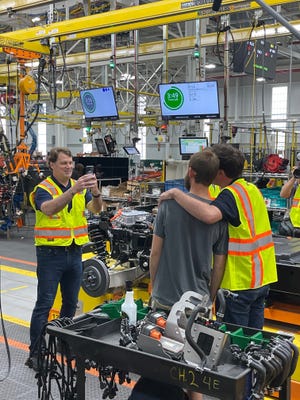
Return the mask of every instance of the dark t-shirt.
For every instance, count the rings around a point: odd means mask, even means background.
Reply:
[[[169,307],[179,300],[183,293],[187,291],[192,291],[209,296],[209,288],[213,258],[213,254],[218,255],[226,255],[228,246],[228,237],[227,224],[224,220],[214,224],[206,224],[200,221],[187,212],[174,200],[166,200],[161,203],[158,209],[158,213],[155,220],[154,233],[164,240],[163,246],[158,268],[153,286],[152,297],[159,303]],[[195,198],[202,202],[210,203],[210,201],[199,197],[189,193],[190,196]]]
[[[217,197],[211,204],[217,207],[221,212],[224,220],[232,225],[236,227],[240,225],[241,222],[239,217],[239,213],[234,196],[233,195],[228,189],[224,188]]]

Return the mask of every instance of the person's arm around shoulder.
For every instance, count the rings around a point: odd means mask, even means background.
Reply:
[[[292,191],[296,182],[299,183],[299,179],[298,181],[293,175],[282,187],[280,193],[280,197],[288,199],[289,198],[290,198]]]
[[[151,250],[150,255],[150,278],[151,286],[153,287],[154,282],[155,278],[158,268],[159,262],[161,255],[164,239],[160,237],[155,234],[153,234]]]
[[[212,224],[221,220],[222,220],[222,214],[219,208],[204,202],[202,202],[186,194],[182,191],[178,189],[171,189],[167,191],[162,193],[160,197],[160,201],[169,199],[173,199],[190,214],[201,221],[208,224]]]

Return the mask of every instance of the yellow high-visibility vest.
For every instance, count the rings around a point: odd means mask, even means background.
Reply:
[[[237,206],[241,223],[237,228],[229,224],[229,239],[228,256],[221,287],[231,290],[241,290],[254,289],[277,281],[277,273],[274,244],[268,214],[262,194],[254,184],[247,182],[243,179],[238,179],[232,184],[226,187],[234,196]]]
[[[212,184],[208,187],[208,191],[211,199],[213,200],[217,199],[216,198],[220,192],[221,191],[221,187],[218,185]]]
[[[291,207],[290,212],[290,218],[292,223],[294,227],[300,227],[300,186],[298,185],[293,198]]]
[[[32,206],[36,212],[36,221],[34,231],[35,241],[35,245],[40,246],[44,245],[49,246],[67,246],[71,245],[73,241],[78,245],[82,245],[89,242],[87,222],[85,215],[85,190],[80,193],[76,193],[73,197],[71,210],[69,212],[67,204],[60,212],[50,216],[48,216],[36,209],[34,199],[37,188],[41,188],[45,190],[55,198],[63,193],[57,184],[49,177],[48,177],[34,188],[33,192],[30,195],[30,201]],[[74,186],[75,181],[71,179],[71,186]]]

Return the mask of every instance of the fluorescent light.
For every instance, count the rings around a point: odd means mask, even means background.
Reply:
[[[136,79],[134,78],[136,77],[130,74],[124,73],[123,75],[122,73],[119,80],[121,81],[132,80]]]
[[[263,77],[257,77],[256,80],[258,82],[264,82],[267,80]]]
[[[32,18],[32,22],[35,23],[36,22],[40,22],[40,20],[41,20],[39,16],[35,16],[37,17]]]
[[[205,67],[207,69],[215,69],[216,67],[216,65],[212,63],[208,63],[210,64],[206,64]]]

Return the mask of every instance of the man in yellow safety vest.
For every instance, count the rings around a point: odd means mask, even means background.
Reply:
[[[30,202],[36,213],[36,221],[34,231],[37,259],[37,299],[32,313],[30,329],[30,355],[25,364],[36,371],[39,369],[38,360],[38,349],[44,325],[47,321],[49,312],[54,302],[59,283],[62,296],[62,304],[59,316],[72,318],[75,314],[82,277],[82,259],[81,246],[89,241],[87,221],[85,215],[85,208],[94,213],[100,212],[102,203],[97,180],[95,174],[87,174],[80,177],[77,181],[72,179],[73,165],[72,154],[68,148],[54,148],[49,153],[48,162],[53,174],[36,186],[30,196]]]
[[[275,252],[267,209],[261,193],[255,185],[246,181],[241,177],[244,164],[244,156],[239,150],[228,144],[218,144],[211,147],[215,154],[219,157],[220,165],[217,176],[213,182],[222,188],[221,192],[211,204],[196,201],[178,189],[172,189],[162,194],[160,200],[173,198],[187,211],[197,218],[206,223],[211,224],[223,219],[228,222],[229,234],[229,244],[227,261],[221,287],[229,290],[237,295],[226,298],[226,309],[224,317],[224,322],[262,329],[264,322],[264,304],[269,292],[269,284],[277,281],[277,274]]]

